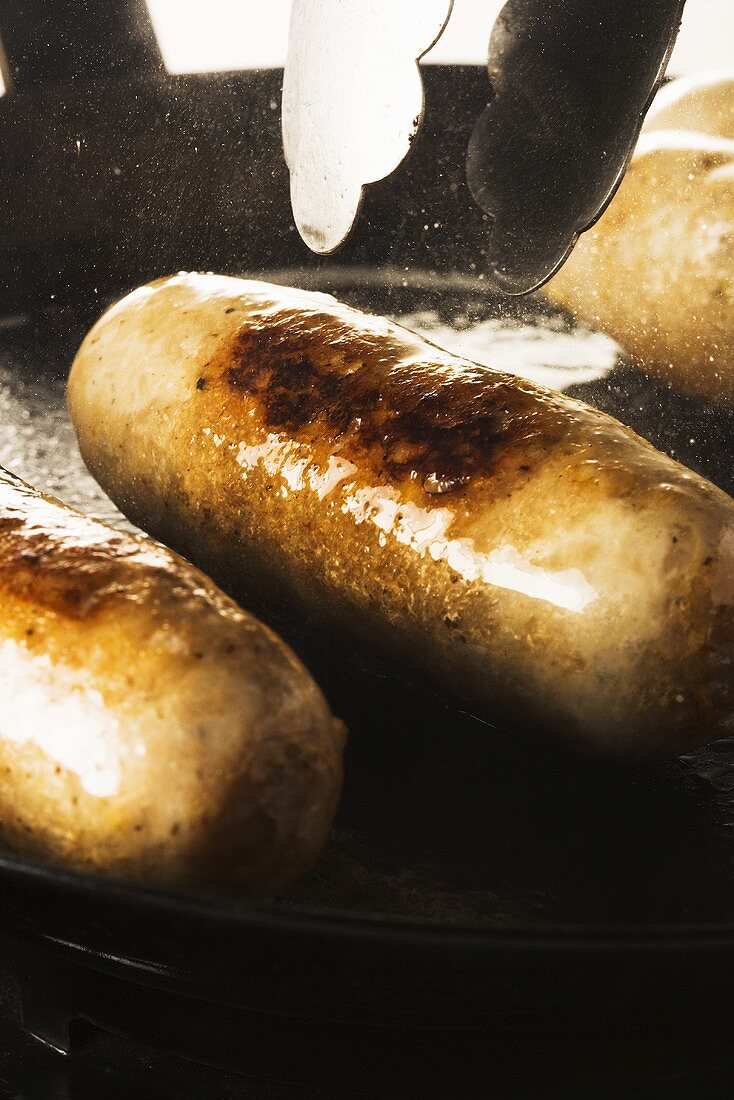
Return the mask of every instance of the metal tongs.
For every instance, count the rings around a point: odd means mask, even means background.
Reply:
[[[592,226],[610,202],[629,163],[648,108],[663,77],[680,26],[685,0],[508,0],[491,31],[488,59],[488,106],[476,123],[467,153],[467,178],[473,197],[491,217],[487,277],[505,293],[525,294],[545,283],[564,262],[580,234]],[[404,160],[421,122],[425,105],[417,61],[439,39],[452,13],[452,0],[294,0],[283,94],[283,135],[295,222],[310,249],[323,255],[337,250],[345,242],[358,216],[364,187],[390,174]]]

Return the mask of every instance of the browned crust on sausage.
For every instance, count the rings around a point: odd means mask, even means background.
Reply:
[[[254,309],[215,362],[197,379],[197,390],[220,383],[257,401],[265,427],[301,441],[328,438],[344,446],[345,451],[367,459],[377,476],[394,481],[415,480],[431,496],[431,486],[442,486],[444,492],[468,486],[476,475],[492,477],[514,465],[519,474],[526,471],[512,462],[521,445],[526,461],[559,441],[569,428],[545,406],[511,380],[479,371],[467,372],[461,385],[446,377],[445,358],[438,353],[434,364],[425,356],[419,364],[404,365],[405,347],[399,340],[370,333],[367,327],[360,330],[333,315],[283,309],[276,312]]]
[[[241,611],[211,584],[206,577],[172,552],[145,539],[114,530],[43,495],[7,471],[0,469],[0,590],[15,599],[73,621],[89,621],[102,612],[121,603],[137,602],[144,596],[154,602],[154,589],[204,601],[219,612],[243,619]]]

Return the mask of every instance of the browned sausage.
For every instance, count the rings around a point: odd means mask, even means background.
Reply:
[[[128,516],[239,590],[289,602],[312,621],[371,644],[428,673],[492,717],[546,731],[593,752],[633,757],[670,754],[728,732],[732,714],[732,600],[734,596],[734,503],[723,492],[659,453],[611,418],[564,396],[450,356],[384,319],[366,316],[325,296],[214,275],[180,275],[137,290],[107,312],[85,340],[71,372],[69,401],[84,458],[98,480]]]
[[[292,880],[315,861],[328,835],[340,788],[342,731],[307,672],[278,638],[219,591],[206,577],[160,545],[115,531],[29,488],[4,470],[0,475],[0,839],[14,850],[67,866],[168,887],[268,892]]]

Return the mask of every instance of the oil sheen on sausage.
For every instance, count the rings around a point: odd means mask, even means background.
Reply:
[[[165,887],[268,892],[293,879],[315,861],[328,834],[340,787],[342,734],[310,676],[281,641],[217,589],[206,577],[161,546],[111,529],[35,491],[4,471],[0,471],[0,837],[9,848],[47,861]]]
[[[616,421],[572,399],[449,355],[391,322],[360,313],[327,296],[216,275],[182,274],[138,289],[109,310],[86,337],[70,373],[69,402],[84,458],[101,485],[131,518],[238,590],[283,601],[347,640],[357,638],[425,672],[493,719],[555,735],[590,752],[634,758],[668,755],[731,731],[734,573],[734,502],[724,493],[663,455]]]

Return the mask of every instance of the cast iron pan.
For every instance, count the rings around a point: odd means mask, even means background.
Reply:
[[[335,1067],[348,1063],[367,1095],[393,1088],[446,1095],[447,1081],[497,1081],[542,1062],[549,1079],[572,1059],[578,1084],[614,1081],[636,1051],[650,1077],[729,1055],[730,991],[734,977],[734,744],[720,743],[682,761],[626,769],[582,762],[536,740],[532,728],[511,738],[433,689],[345,645],[314,647],[305,628],[272,616],[267,605],[256,608],[301,652],[350,730],[344,795],[330,843],[316,868],[271,906],[167,896],[0,856],[1,923],[16,945],[31,991],[38,973],[57,975],[51,1005],[30,992],[24,1009],[37,1032],[64,1048],[70,1022],[80,1016],[113,1030],[154,1032],[174,1050],[224,1064],[253,1053],[256,1017],[284,1020],[284,1080],[312,1079],[344,1089]],[[448,332],[492,325],[584,345],[589,337],[538,297],[518,302],[490,297],[481,276],[481,220],[456,173],[457,152],[483,104],[479,71],[454,69],[430,74],[423,155],[368,195],[361,227],[338,267],[312,262],[294,237],[277,134],[278,73],[230,79],[220,91],[170,78],[145,77],[140,124],[117,149],[104,146],[110,165],[148,138],[146,111],[157,118],[162,102],[184,103],[177,133],[188,149],[192,133],[216,145],[217,114],[206,127],[207,97],[233,103],[248,92],[247,111],[257,124],[258,181],[240,180],[247,217],[228,233],[199,232],[199,212],[180,207],[161,228],[161,191],[137,192],[139,218],[108,235],[83,217],[70,234],[61,215],[46,236],[14,238],[0,254],[6,316],[0,334],[0,462],[34,484],[109,522],[124,522],[84,471],[64,408],[64,377],[86,327],[114,293],[179,267],[218,268],[328,290],[363,308]],[[570,390],[623,421],[730,492],[734,418],[681,398],[645,379],[620,355],[604,376]],[[207,148],[209,173],[191,156],[174,164],[201,204],[221,177],[221,165]],[[7,104],[0,103],[0,131],[15,133]],[[19,105],[35,119],[40,150],[41,122],[32,97]],[[56,120],[73,131],[74,102]],[[108,133],[92,111],[86,132]],[[124,983],[125,995],[105,993],[107,980]],[[196,1020],[217,1019],[216,1038]],[[420,1049],[409,1036],[432,1035]],[[371,1028],[369,1045],[354,1038]]]
[[[237,1000],[281,1008],[439,1021],[472,1014],[487,998],[498,1013],[527,1002],[519,984],[529,980],[536,1000],[544,986],[543,971],[521,968],[502,993],[490,979],[457,982],[449,1008],[447,987],[456,951],[470,968],[528,952],[548,960],[579,952],[587,959],[633,952],[657,971],[661,951],[682,951],[686,944],[719,954],[734,938],[734,777],[732,745],[720,743],[680,762],[628,769],[580,761],[536,740],[532,729],[514,738],[465,711],[458,702],[343,644],[337,655],[308,641],[309,627],[271,616],[266,604],[257,608],[301,651],[350,728],[346,788],[331,842],[317,868],[267,910],[161,897],[4,858],[3,874],[14,887],[3,914],[43,935],[75,945],[91,959],[180,982],[201,981],[236,988]],[[70,503],[115,524],[126,523],[83,468],[64,406],[64,379],[84,328],[71,315],[48,314],[8,329],[2,336],[0,463]],[[328,289],[354,304],[416,324],[481,332],[488,321],[487,348],[514,330],[536,335],[538,362],[560,332],[579,342],[581,364],[589,335],[538,298],[515,301],[489,298],[480,281],[364,269],[265,271],[264,277]],[[604,377],[569,390],[616,415],[729,490],[733,419],[682,399],[648,382],[621,355]],[[343,948],[363,956],[365,967],[395,951],[388,973],[369,985],[332,956],[318,983],[282,964],[282,938],[296,947],[302,937],[334,953]],[[234,968],[234,956],[250,971],[250,936],[258,944],[257,969],[275,961],[261,947],[272,940],[281,976],[262,984]],[[29,891],[47,902],[26,910],[11,901]],[[574,972],[567,989],[578,999],[580,975]],[[404,984],[414,951],[422,965]],[[610,1003],[610,988],[585,991]],[[50,904],[55,892],[64,897],[64,906]]]

